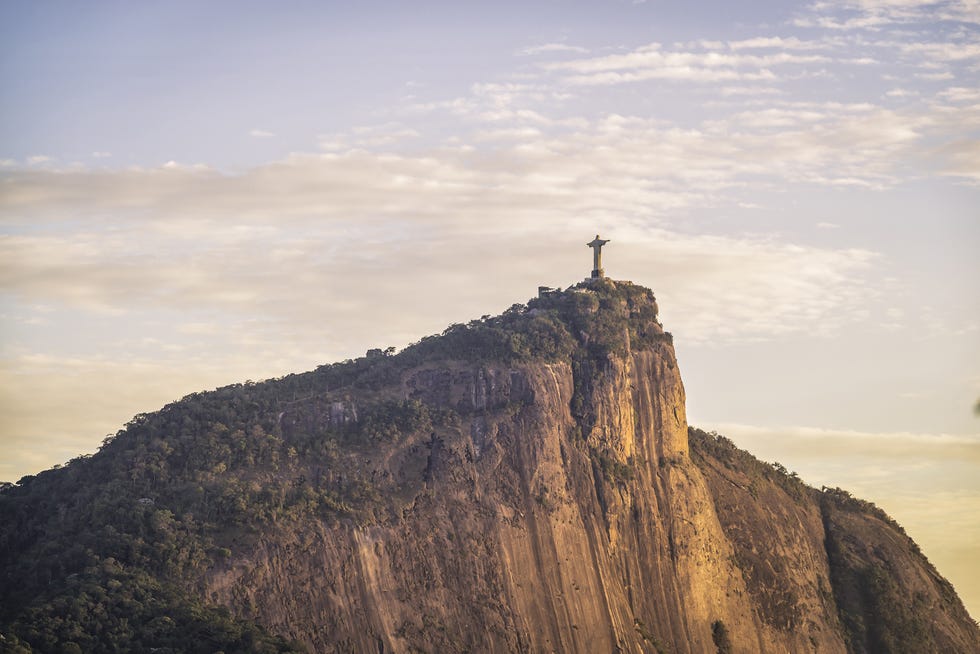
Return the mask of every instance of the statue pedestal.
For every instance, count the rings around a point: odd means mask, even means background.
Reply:
[[[604,278],[605,274],[604,273],[604,269],[599,268],[601,269],[594,269],[591,274],[591,279],[597,279]]]

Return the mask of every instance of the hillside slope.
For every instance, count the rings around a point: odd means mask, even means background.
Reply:
[[[630,283],[602,280],[516,305],[500,316],[454,326],[391,357],[381,353],[287,378],[200,393],[134,420],[95,455],[24,480],[0,494],[0,625],[9,645],[25,651],[86,651],[112,648],[184,651],[463,652],[976,652],[980,634],[952,590],[893,521],[838,490],[815,491],[712,435],[687,430],[684,392],[670,337],[659,325],[653,293]]]

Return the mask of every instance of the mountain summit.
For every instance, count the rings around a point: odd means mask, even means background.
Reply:
[[[899,527],[880,510],[837,489],[816,489],[734,447],[728,439],[687,427],[684,390],[669,333],[663,331],[651,290],[598,276],[563,291],[543,289],[537,298],[495,316],[456,325],[393,354],[388,350],[284,378],[195,394],[132,421],[96,454],[23,480],[0,494],[0,625],[5,651],[84,651],[543,652],[977,652],[980,633],[954,592]]]

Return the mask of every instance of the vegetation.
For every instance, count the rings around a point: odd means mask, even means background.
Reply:
[[[712,623],[712,638],[717,650],[717,654],[730,654],[734,651],[728,630],[723,621],[719,620]]]
[[[395,381],[400,372],[425,362],[452,360],[511,363],[534,360],[557,361],[581,357],[583,353],[592,358],[605,358],[610,354],[625,355],[629,349],[649,347],[660,341],[670,341],[657,320],[657,305],[651,290],[630,283],[601,280],[574,286],[563,292],[553,292],[531,300],[526,304],[515,304],[498,316],[484,316],[465,324],[459,323],[451,325],[439,335],[429,336],[407,347],[396,355],[379,356],[376,349],[372,356],[319,370],[335,385],[376,388]]]
[[[911,592],[899,583],[894,557],[884,548],[875,545],[869,557],[867,544],[879,540],[873,530],[887,529],[893,542],[898,542],[929,571],[943,602],[949,606],[961,606],[950,583],[940,576],[900,526],[883,511],[872,503],[856,498],[843,489],[823,487],[820,499],[826,535],[826,543],[836,604],[852,650],[856,652],[880,652],[884,654],[911,652],[941,652],[945,649],[937,645],[929,616],[936,610],[926,594],[920,591]]]
[[[232,619],[227,609],[203,606],[200,601],[170,584],[162,583],[147,572],[124,566],[110,557],[101,559],[89,553],[88,564],[78,573],[72,573],[65,581],[63,591],[47,594],[46,601],[34,602],[12,623],[7,643],[14,652],[84,652],[113,651],[198,652],[210,654],[220,650],[270,653],[303,651],[301,646],[269,635],[262,627],[248,621]]]
[[[630,347],[666,339],[656,320],[656,304],[649,289],[604,281],[514,305],[502,314],[448,327],[441,335],[428,337],[396,354],[392,348],[372,350],[364,357],[261,383],[248,382],[188,396],[154,413],[137,415],[95,454],[0,488],[0,643],[17,651],[291,651],[298,648],[223,609],[202,605],[191,582],[222,563],[272,524],[316,518],[332,521],[377,522],[393,519],[421,487],[424,458],[405,464],[418,468],[414,479],[393,481],[383,490],[371,475],[371,460],[379,444],[424,437],[442,429],[459,429],[456,414],[397,396],[404,372],[424,363],[459,360],[471,363],[576,360],[581,369]],[[629,478],[631,468],[603,459],[601,468],[612,480]]]
[[[887,524],[902,535],[908,537],[903,527],[892,518],[883,510],[872,502],[855,497],[849,492],[838,487],[830,487],[822,486],[821,491],[821,497],[824,507],[832,506],[838,510],[872,516]],[[919,551],[918,546],[912,543],[915,551]]]
[[[943,602],[952,607],[959,603],[952,586],[938,575],[900,525],[874,504],[854,497],[844,489],[824,487],[819,490],[807,486],[780,464],[763,462],[737,447],[725,437],[690,427],[689,436],[692,456],[704,465],[709,460],[720,464],[732,474],[729,482],[748,491],[764,508],[766,500],[772,502],[771,488],[780,489],[799,503],[814,503],[820,508],[834,600],[851,651],[860,653],[939,652],[944,650],[936,641],[929,617],[936,609],[929,597],[920,590],[912,590],[902,581],[899,568],[908,566],[908,557],[914,557],[929,571]],[[759,543],[748,536],[750,530],[739,529],[729,535],[737,543],[736,559],[760,605],[765,619],[778,628],[793,628],[800,616],[794,591],[779,587],[786,571],[773,571],[773,562],[761,554]],[[714,623],[713,632],[720,653],[725,642],[724,625]]]
[[[656,635],[652,633],[644,622],[634,617],[634,627],[640,635],[644,641],[653,646],[657,654],[667,654],[669,649]]]
[[[692,454],[703,459],[706,455],[718,461],[731,470],[737,470],[747,475],[750,480],[748,491],[756,498],[758,485],[762,481],[774,483],[796,501],[801,502],[811,496],[813,489],[806,485],[795,472],[791,472],[779,463],[767,463],[758,459],[746,451],[738,448],[731,440],[714,432],[706,432],[694,427],[689,427],[688,432]]]
[[[625,464],[606,454],[598,451],[593,451],[592,455],[602,473],[602,475],[606,482],[618,485],[623,485],[634,479],[634,469],[631,461]]]
[[[344,463],[360,449],[434,428],[454,419],[450,412],[432,410],[418,402],[383,399],[359,407],[359,421],[338,425],[320,424],[316,430],[286,429],[276,422],[288,405],[298,417],[322,409],[321,402],[283,403],[281,385],[271,383],[238,385],[188,397],[154,414],[138,416],[93,456],[76,459],[67,466],[25,478],[0,494],[0,628],[14,641],[41,651],[71,651],[75,642],[84,651],[136,651],[169,646],[174,651],[291,651],[296,649],[251,623],[231,618],[225,610],[202,606],[184,580],[199,578],[206,569],[219,564],[247,540],[274,523],[311,517],[365,521],[384,519],[394,499],[382,497],[365,472]]]

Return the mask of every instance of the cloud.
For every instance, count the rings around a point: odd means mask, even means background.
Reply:
[[[914,77],[927,80],[938,81],[952,80],[956,78],[954,74],[948,71],[941,71],[943,72],[929,73],[916,73]]]
[[[657,262],[656,277],[664,290],[659,294],[673,328],[684,337],[685,343],[718,345],[735,341],[749,341],[795,333],[830,334],[847,324],[856,309],[867,303],[871,293],[861,280],[863,272],[872,266],[876,257],[873,253],[859,250],[825,250],[750,238],[737,239],[702,236],[695,238],[661,234],[644,247]]]
[[[321,149],[331,151],[342,151],[354,149],[372,149],[392,146],[401,142],[419,138],[422,134],[415,129],[406,126],[398,122],[389,122],[381,124],[356,126],[342,133],[319,135],[318,140]]]
[[[166,171],[191,170],[195,170],[206,171],[211,169],[207,164],[202,163],[190,164],[181,163],[174,160],[169,160],[162,165],[161,168]]]
[[[533,128],[525,127],[523,128],[505,128],[480,132],[476,135],[477,141],[486,141],[506,139],[512,139],[519,140],[538,137],[542,134],[540,130]]]
[[[980,104],[980,88],[957,87],[948,88],[938,93],[936,97],[951,102],[971,102]]]
[[[975,24],[980,23],[980,8],[974,0],[821,0],[810,5],[806,13],[794,19],[793,24],[802,27],[818,27],[831,30],[845,31],[852,30],[881,30],[889,27],[948,21]]]
[[[519,137],[519,142],[496,149],[493,156],[464,147],[490,135],[483,124],[500,122],[489,117],[479,120],[473,133],[459,138],[452,148],[436,148],[413,155],[389,153],[387,145],[403,138],[416,138],[420,132],[403,126],[361,128],[328,137],[335,151],[321,154],[295,154],[237,175],[222,175],[204,165],[188,166],[169,161],[162,169],[84,170],[54,171],[8,170],[0,210],[11,218],[19,214],[41,220],[68,211],[77,218],[145,209],[157,230],[230,218],[247,225],[274,215],[287,222],[292,216],[370,222],[393,216],[410,216],[413,222],[437,223],[448,218],[473,223],[502,204],[542,217],[597,213],[657,217],[679,208],[713,205],[720,191],[745,184],[795,183],[880,185],[891,183],[896,163],[913,154],[931,120],[915,113],[886,110],[864,105],[776,103],[769,107],[738,113],[687,130],[655,119],[609,114],[592,123],[541,118],[521,108],[507,109],[528,123],[496,136]],[[945,118],[950,122],[963,112],[954,108]]]
[[[930,62],[959,62],[980,59],[980,40],[966,43],[946,42],[908,42],[896,44],[900,51],[904,54],[923,59]]]
[[[567,73],[566,81],[574,85],[605,85],[637,82],[654,79],[681,80],[704,82],[747,80],[772,80],[777,78],[771,69],[778,66],[826,63],[830,61],[825,55],[811,54],[796,54],[784,51],[761,55],[719,52],[713,49],[702,51],[668,51],[660,43],[652,43],[623,54],[608,55],[542,64],[545,70]]]
[[[588,49],[582,47],[569,45],[564,43],[551,42],[549,43],[528,47],[521,50],[518,54],[525,56],[532,56],[541,54],[556,53],[576,53],[581,54],[588,53]]]
[[[761,456],[777,451],[787,459],[840,461],[842,451],[852,458],[861,457],[882,461],[896,461],[914,464],[927,460],[934,461],[961,461],[980,467],[980,434],[936,434],[905,432],[891,432],[883,433],[798,426],[768,427],[718,422],[707,427],[741,442],[751,443],[750,450]]]
[[[802,40],[797,37],[770,37],[766,36],[727,42],[727,46],[731,49],[737,51],[741,50],[762,49],[793,50],[825,50],[833,46],[827,41]]]
[[[8,224],[47,225],[41,233],[11,233],[0,239],[0,289],[23,303],[51,302],[101,314],[166,311],[184,315],[211,309],[233,316],[266,315],[296,343],[323,338],[323,330],[340,335],[330,348],[339,355],[393,336],[386,321],[359,322],[384,310],[401,318],[399,333],[406,341],[513,302],[515,289],[532,289],[539,283],[568,284],[582,276],[580,236],[611,220],[619,221],[619,273],[641,282],[653,274],[648,258],[654,254],[656,276],[669,289],[677,326],[691,341],[756,339],[803,330],[832,330],[841,323],[833,317],[868,293],[860,278],[876,258],[869,251],[804,247],[767,238],[681,235],[663,220],[668,213],[716,202],[714,195],[735,184],[747,167],[753,176],[793,169],[789,156],[770,149],[755,153],[737,141],[724,145],[700,132],[668,129],[642,119],[610,116],[589,132],[555,140],[532,130],[488,134],[499,146],[491,158],[478,151],[436,151],[415,156],[358,150],[318,155],[297,155],[232,176],[205,169],[21,171],[8,175],[0,213]],[[548,269],[556,279],[540,279]],[[430,289],[421,299],[415,289]]]
[[[736,96],[749,96],[782,95],[786,92],[776,88],[768,86],[725,86],[720,89],[720,94],[725,97]]]
[[[953,142],[944,145],[943,152],[947,163],[942,172],[944,174],[967,179],[974,184],[980,184],[980,139],[965,139]]]
[[[252,137],[257,138],[270,138],[276,136],[273,132],[265,130],[259,129],[251,129],[248,134]]]

